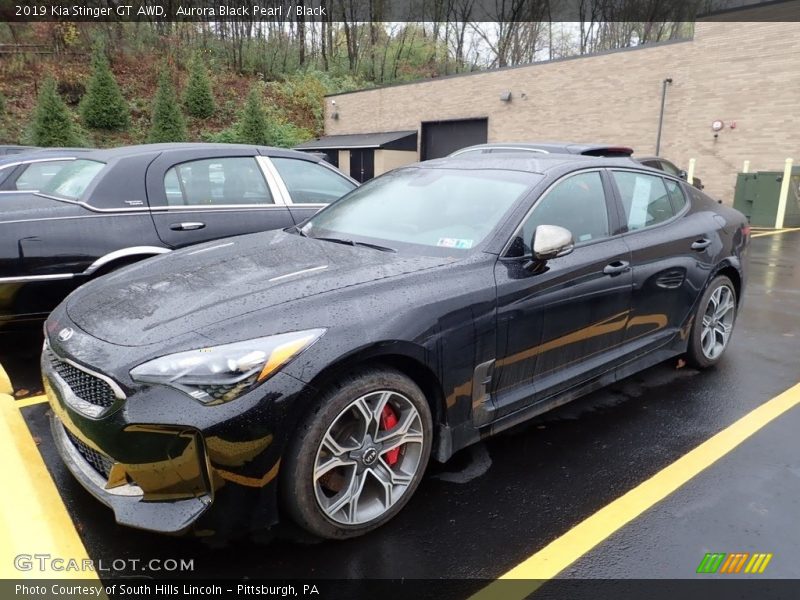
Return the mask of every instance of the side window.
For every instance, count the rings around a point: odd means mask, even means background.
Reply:
[[[571,231],[576,244],[591,241],[609,236],[609,223],[604,190],[600,173],[595,171],[575,175],[557,184],[542,198],[538,200],[534,208],[510,246],[508,256],[523,256],[531,253],[530,242],[537,226],[545,224],[561,226]]]
[[[679,183],[673,180],[665,180],[666,188],[672,204],[672,208],[675,214],[680,212],[687,202],[686,198]]]
[[[38,163],[31,163],[18,177],[14,185],[16,190],[25,191],[34,191],[39,189],[53,178],[63,167],[72,161],[46,161]]]
[[[287,158],[270,158],[282,179],[291,197],[292,202],[297,204],[306,203],[331,203],[356,187],[356,185],[331,169],[309,161]]]
[[[613,176],[619,189],[629,232],[654,225],[669,219],[675,215],[667,190],[661,177],[640,173],[624,171],[614,171]]]
[[[197,160],[184,163],[171,168],[165,175],[164,184],[167,201],[170,206],[190,206],[243,204],[247,205],[274,204],[273,199],[259,166],[254,157],[235,157]]]

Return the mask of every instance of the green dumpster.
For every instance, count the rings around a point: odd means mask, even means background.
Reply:
[[[752,173],[738,173],[734,199],[734,207],[746,215],[751,225],[759,227],[775,227],[780,192],[783,176],[783,171],[760,171]],[[783,227],[800,227],[800,167],[794,167],[792,171],[784,218]]]

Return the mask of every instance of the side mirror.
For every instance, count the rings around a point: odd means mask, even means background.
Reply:
[[[568,230],[562,227],[553,225],[540,225],[535,229],[531,243],[534,260],[545,261],[568,254],[573,250],[574,244],[572,233]]]
[[[682,169],[681,169],[678,174],[680,178],[684,180],[688,180],[688,173],[686,170]]]

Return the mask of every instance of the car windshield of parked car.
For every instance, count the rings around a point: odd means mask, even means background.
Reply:
[[[45,184],[41,186],[40,192],[44,194],[72,200],[76,200],[80,198],[105,164],[97,161],[82,159],[78,159],[63,168]]]
[[[360,187],[312,218],[301,230],[308,237],[362,238],[380,240],[388,246],[395,247],[403,243],[451,250],[468,251],[482,242],[511,207],[540,177],[535,174],[515,171],[438,169],[434,168],[412,168],[393,171]]]

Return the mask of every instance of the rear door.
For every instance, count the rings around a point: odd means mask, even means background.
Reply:
[[[147,194],[152,216],[160,239],[170,247],[177,248],[219,238],[287,227],[294,223],[290,213],[270,175],[262,169],[257,159],[255,148],[251,153],[235,147],[230,150],[195,150],[162,153],[147,169]]]
[[[672,339],[684,324],[713,264],[713,257],[722,243],[716,231],[718,225],[709,213],[692,213],[681,183],[676,179],[633,170],[615,169],[611,173],[625,232],[623,238],[630,249],[633,274],[632,314],[626,330],[626,343],[632,353],[653,349]]]

